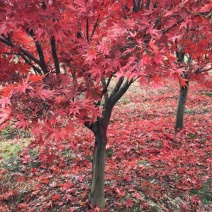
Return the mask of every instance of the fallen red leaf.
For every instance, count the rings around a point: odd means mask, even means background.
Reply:
[[[60,194],[58,194],[54,195],[51,199],[53,200],[51,201],[56,201],[60,198]]]

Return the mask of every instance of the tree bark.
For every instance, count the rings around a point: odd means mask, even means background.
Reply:
[[[176,132],[180,131],[183,127],[184,123],[184,120],[185,106],[187,98],[188,90],[189,83],[187,81],[186,85],[187,84],[186,86],[181,86],[180,84],[180,93],[178,103],[176,116],[175,127],[175,132]]]
[[[105,206],[104,186],[105,166],[106,145],[107,143],[107,130],[112,111],[113,108],[117,101],[122,97],[129,87],[134,81],[134,80],[129,81],[127,80],[123,85],[124,79],[120,79],[119,81],[113,90],[108,98],[108,94],[104,93],[103,94],[105,97],[105,101],[103,107],[102,117],[97,118],[96,122],[91,124],[87,122],[84,123],[86,127],[90,129],[94,134],[95,138],[95,144],[93,156],[92,173],[92,180],[90,196],[90,202],[93,206],[97,206],[100,208],[104,208]],[[105,90],[106,89],[104,92],[108,92],[106,91],[111,79],[109,77],[109,83],[105,85]]]
[[[103,208],[105,207],[104,186],[105,164],[105,158],[107,139],[106,133],[107,129],[107,124],[103,121],[105,120],[99,118],[94,124],[94,126],[92,130],[95,136],[95,144],[93,156],[92,173],[92,181],[90,197],[90,203],[94,206],[98,206],[99,208]]]

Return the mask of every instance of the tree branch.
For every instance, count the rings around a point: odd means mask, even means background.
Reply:
[[[35,72],[36,73],[40,75],[42,75],[42,71],[37,67],[27,58],[21,53],[18,54],[23,58],[25,62],[29,64],[33,69]]]
[[[45,75],[48,74],[49,71],[48,71],[45,61],[43,51],[41,45],[39,41],[35,40],[35,43],[38,54],[40,59],[39,64],[42,70]]]
[[[163,34],[169,31],[180,23],[185,19],[183,18],[182,18],[170,27],[162,30],[162,32]]]
[[[1,38],[0,37],[0,41],[5,44],[11,47],[12,47],[16,46],[11,42],[7,40],[5,40],[6,38],[5,39]]]
[[[94,25],[94,27],[91,34],[90,38],[92,38],[96,29],[98,25],[98,20],[99,22],[100,15],[98,15],[98,17]]]
[[[108,92],[108,88],[110,83],[113,76],[113,74],[111,74],[106,84],[106,82],[104,83],[103,81],[104,84],[103,85],[104,87],[102,91],[102,94],[104,94]]]
[[[136,1],[137,0],[133,0],[133,10],[135,13],[139,12],[141,3],[141,0],[138,0],[137,4]]]
[[[147,0],[146,3],[146,9],[149,9],[150,5],[150,0]]]
[[[211,68],[205,69],[206,70],[199,68],[193,73],[198,74],[212,70],[212,66]]]
[[[56,73],[59,74],[60,73],[59,60],[57,54],[56,48],[56,44],[54,36],[53,36],[50,41],[51,45],[51,49],[54,62]]]
[[[123,95],[127,90],[129,87],[134,81],[134,80],[129,81],[127,80],[121,88],[121,86],[124,80],[123,76],[122,78],[120,78],[115,87],[112,93],[109,98],[105,100],[103,107],[102,118],[103,119],[105,124],[108,125],[112,111],[113,108],[116,103]],[[107,83],[109,86],[109,83],[111,79],[109,79]]]
[[[84,122],[84,126],[91,130],[92,131],[93,131],[95,126],[94,123],[90,124],[90,122]]]
[[[160,22],[162,17],[161,13],[155,21],[153,29],[154,27],[155,29]]]
[[[89,43],[89,26],[88,17],[86,20],[86,38]]]
[[[123,85],[113,97],[111,97],[112,105],[115,105],[116,103],[123,95],[128,89],[130,86],[134,81],[132,80],[128,81],[128,79]]]
[[[121,86],[124,80],[124,77],[121,77],[118,81],[110,96],[110,99],[112,97],[117,93]]]
[[[18,48],[20,52],[21,52],[36,63],[36,64],[40,65],[40,61],[33,56],[33,55],[23,48],[24,47],[19,46]],[[15,47],[15,43],[14,45],[11,41],[6,40],[2,38],[0,38],[0,41],[5,44],[11,47]]]
[[[104,77],[102,77],[101,80],[101,82],[103,86],[102,94],[103,94],[106,101],[108,98],[108,88],[107,90],[109,83],[108,82],[110,82],[110,81],[109,79],[107,83],[106,84],[106,81]],[[113,77],[109,78],[111,79]]]

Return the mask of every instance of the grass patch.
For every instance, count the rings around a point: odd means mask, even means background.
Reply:
[[[195,194],[200,196],[202,201],[204,204],[208,204],[212,202],[212,179],[208,179],[203,185],[201,189],[197,190],[191,190],[191,194]]]
[[[118,102],[122,104],[126,104],[131,103],[131,100],[129,99],[121,98]]]
[[[4,129],[0,131],[0,137],[4,139],[15,139],[17,137],[26,138],[30,138],[31,136],[29,131],[27,131],[20,129],[18,129],[13,125],[12,124],[8,126]]]
[[[11,157],[15,157],[22,148],[23,147],[19,144],[14,144],[10,142],[0,142],[0,158],[4,160],[7,159],[9,159]]]
[[[21,168],[22,164],[20,161],[17,161],[17,157],[15,156],[11,156],[10,158],[3,160],[2,165],[3,168],[7,169],[12,172],[19,172]]]
[[[191,109],[185,109],[185,114],[194,115],[195,113],[195,111]]]
[[[17,134],[17,130],[16,129],[9,126],[7,127],[0,132],[0,136],[4,139],[11,139],[15,138]]]
[[[192,139],[197,138],[197,135],[195,134],[190,133],[189,132],[188,137]]]
[[[20,169],[20,162],[17,162],[17,156],[19,152],[22,148],[22,146],[21,144],[17,144],[13,141],[14,142],[0,142],[0,165],[4,168],[6,168],[13,172],[19,171]]]
[[[201,93],[207,96],[212,97],[212,92],[204,92],[206,93]]]

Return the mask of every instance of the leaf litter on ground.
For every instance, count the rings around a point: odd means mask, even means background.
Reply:
[[[211,108],[211,96],[206,94],[211,91],[204,90],[200,92],[196,89],[196,85],[191,85],[186,105],[185,128],[177,134],[174,133],[174,124],[178,93],[178,88],[168,87],[157,90],[152,89],[144,90],[135,85],[126,94],[115,107],[109,128],[108,134],[107,159],[105,177],[106,209],[102,211],[208,211],[212,210],[211,184],[212,174],[212,154],[211,137],[212,133],[211,124],[212,117]],[[1,165],[0,176],[0,211],[88,211],[88,199],[91,181],[93,142],[94,138],[92,134],[84,128],[80,126],[68,141],[51,145],[54,156],[53,164],[46,164],[39,159],[38,151],[23,147],[11,165],[16,168],[5,166],[5,157]],[[99,210],[91,208],[90,211]]]

